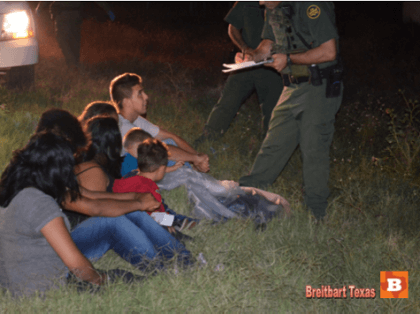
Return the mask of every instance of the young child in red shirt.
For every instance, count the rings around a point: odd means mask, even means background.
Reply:
[[[115,179],[113,187],[113,192],[118,193],[136,192],[141,193],[151,193],[158,201],[163,203],[157,211],[162,212],[167,212],[174,215],[175,217],[173,226],[176,226],[180,230],[186,227],[191,228],[199,221],[182,215],[179,215],[167,208],[162,201],[162,197],[157,191],[159,188],[155,182],[160,181],[165,175],[168,159],[168,150],[165,144],[156,139],[148,138],[138,145],[137,152],[137,157],[138,169],[131,172],[122,179]],[[172,233],[176,232],[170,226],[168,230]]]

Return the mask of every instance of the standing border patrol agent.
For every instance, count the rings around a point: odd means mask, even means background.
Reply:
[[[210,114],[203,131],[203,135],[196,140],[194,145],[197,145],[207,139],[216,139],[221,137],[228,129],[231,122],[235,117],[239,109],[246,99],[256,90],[263,114],[263,125],[264,133],[267,131],[272,111],[276,104],[280,96],[283,86],[281,77],[275,70],[262,67],[261,68],[244,70],[230,75],[227,80],[224,89],[220,98]],[[228,34],[234,44],[239,48],[243,55],[257,48],[261,41],[261,35],[264,24],[264,8],[260,6],[256,0],[252,2],[236,2],[225,18],[225,21],[229,23],[228,30]]]
[[[326,215],[327,201],[329,194],[328,182],[329,174],[329,151],[333,136],[335,117],[342,100],[342,68],[338,56],[338,35],[335,23],[335,16],[333,4],[328,2],[271,2],[259,1],[266,6],[266,18],[263,33],[263,40],[257,49],[251,53],[252,60],[259,61],[272,55],[274,62],[268,65],[282,74],[283,80],[285,86],[278,103],[273,111],[268,131],[249,175],[243,177],[239,180],[240,185],[266,187],[274,182],[287,163],[299,143],[302,152],[305,195],[306,206],[311,210],[316,219],[321,219]]]
[[[54,22],[56,38],[68,66],[78,66],[80,61],[81,33],[83,3],[79,1],[55,1],[50,4],[50,10],[51,18]],[[115,16],[106,2],[94,2],[107,13],[111,21],[115,21]],[[36,12],[39,16],[41,10],[49,3],[47,2],[40,2],[36,8]]]

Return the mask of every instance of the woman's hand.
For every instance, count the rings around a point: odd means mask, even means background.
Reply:
[[[160,208],[161,202],[157,201],[154,196],[150,193],[136,193],[135,200],[140,203],[140,210],[144,211],[148,211],[152,212]]]

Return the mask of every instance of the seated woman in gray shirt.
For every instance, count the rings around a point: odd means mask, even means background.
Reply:
[[[106,275],[99,274],[76,246],[69,233],[69,222],[61,210],[59,204],[67,197],[74,200],[80,195],[76,178],[73,172],[75,163],[73,155],[74,151],[71,142],[51,132],[43,132],[34,135],[23,149],[17,150],[13,153],[13,157],[3,173],[0,180],[0,286],[10,290],[13,296],[30,295],[38,290],[42,293],[46,290],[64,283],[68,270],[80,279],[99,285],[105,282]]]

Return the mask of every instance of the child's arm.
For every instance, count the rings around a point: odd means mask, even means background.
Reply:
[[[170,138],[174,140],[178,146],[178,147],[170,145],[168,147],[171,156],[171,160],[177,161],[181,160],[183,161],[187,161],[191,163],[201,172],[207,172],[210,170],[209,165],[209,158],[206,154],[202,154],[198,153],[183,139],[175,134],[160,128],[158,135],[155,138],[162,140],[166,138]]]
[[[165,173],[169,173],[174,171],[178,169],[184,165],[184,162],[182,161],[177,161],[174,165],[170,167],[166,167]]]
[[[96,271],[88,259],[82,254],[73,241],[65,225],[62,217],[56,217],[45,225],[41,230],[41,232],[48,242],[70,271],[80,279],[99,285],[103,284],[106,280],[106,274],[101,275]]]

